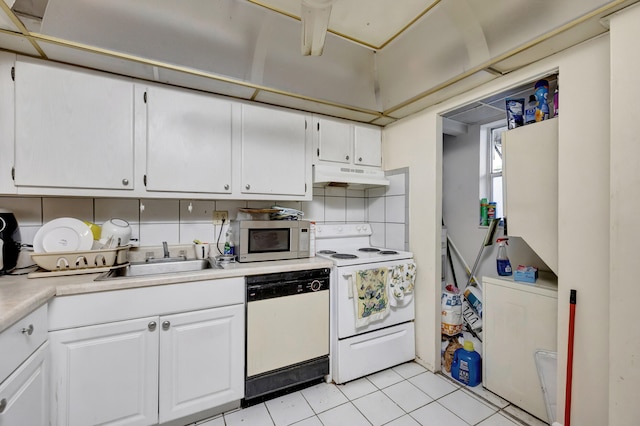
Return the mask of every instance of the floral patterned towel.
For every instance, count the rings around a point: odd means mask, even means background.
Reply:
[[[392,294],[398,299],[403,298],[405,294],[412,293],[415,285],[416,266],[415,262],[412,261],[407,263],[397,265],[391,268],[389,272],[389,283]]]
[[[388,268],[383,267],[373,269],[361,270],[354,272],[352,280],[356,314],[356,327],[362,327],[373,321],[382,319],[389,314],[389,309],[387,285],[388,279]]]

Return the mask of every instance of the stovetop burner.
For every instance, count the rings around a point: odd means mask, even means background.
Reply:
[[[341,259],[357,259],[358,257],[359,256],[352,254],[340,253],[336,253],[331,255],[332,258]]]
[[[382,250],[378,252],[380,253],[378,254],[387,255],[398,254],[398,252],[394,250]]]
[[[370,247],[362,247],[364,248],[359,248],[358,251],[365,252],[379,252],[380,250],[381,249]]]
[[[319,254],[334,254],[337,252],[333,250],[321,250],[316,252]]]

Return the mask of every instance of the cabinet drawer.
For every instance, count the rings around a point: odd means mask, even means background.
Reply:
[[[164,285],[55,297],[49,304],[49,327],[51,331],[126,320],[156,315],[162,315],[224,306],[244,303],[244,277],[235,277]]]
[[[2,363],[0,363],[0,382],[3,381],[47,339],[48,330],[47,319],[47,305],[45,304],[25,317],[18,321],[0,334],[0,348],[2,348]]]

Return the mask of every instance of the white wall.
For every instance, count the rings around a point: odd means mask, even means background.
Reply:
[[[559,251],[560,255],[558,325],[559,392],[558,405],[559,418],[563,419],[569,289],[578,288],[578,308],[574,365],[573,422],[579,425],[606,425],[608,413],[608,371],[608,259],[606,255],[608,243],[608,194],[609,99],[609,36],[605,35],[504,76],[481,87],[388,126],[383,133],[385,168],[410,167],[412,185],[409,193],[411,246],[421,270],[416,283],[417,309],[417,351],[421,362],[430,369],[439,364],[439,284],[440,245],[439,240],[441,195],[442,139],[439,115],[467,103],[537,79],[558,69],[561,104],[559,132]]]
[[[640,393],[638,386],[640,382],[640,328],[637,324],[636,315],[640,298],[640,285],[638,281],[638,269],[640,230],[638,223],[640,207],[640,105],[638,98],[640,83],[640,53],[638,46],[640,39],[640,6],[634,6],[611,18],[611,72],[614,77],[611,82],[611,194],[610,227],[611,237],[609,250],[610,254],[609,297],[610,324],[609,359],[609,425],[640,425]]]
[[[608,424],[608,387],[604,385],[608,380],[608,335],[609,319],[608,302],[609,294],[608,285],[609,203],[609,82],[609,37],[605,36],[567,51],[559,60],[560,109],[558,162],[559,172],[559,215],[558,230],[559,306],[558,355],[559,389],[559,419],[564,419],[564,379],[566,372],[569,304],[570,289],[577,289],[577,301],[575,327],[573,390],[571,416],[572,424]],[[586,93],[588,98],[596,102],[585,102]]]
[[[416,352],[417,360],[431,370],[439,368],[440,346],[434,343],[440,339],[440,286],[441,280],[440,243],[441,239],[440,226],[442,214],[441,199],[442,127],[442,123],[435,114],[420,114],[404,119],[397,125],[385,128],[383,132],[383,156],[385,169],[408,168],[411,184],[408,194],[409,200],[409,223],[410,249],[414,254],[417,267],[415,300],[416,320]]]

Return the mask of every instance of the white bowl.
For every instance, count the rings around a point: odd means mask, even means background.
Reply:
[[[116,218],[112,218],[106,222],[102,225],[100,242],[107,241],[111,236],[116,242],[119,238],[119,246],[127,245],[130,241],[132,232],[129,223],[125,220]]]

